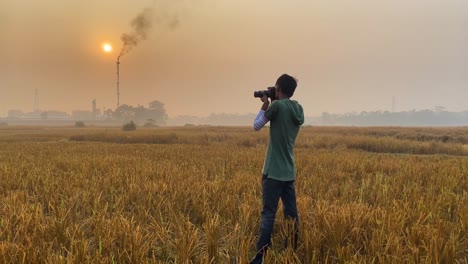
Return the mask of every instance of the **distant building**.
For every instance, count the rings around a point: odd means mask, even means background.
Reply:
[[[65,112],[52,110],[46,111],[37,111],[24,113],[23,111],[19,110],[10,110],[9,109],[7,118],[12,119],[70,119],[70,115]]]
[[[93,120],[94,118],[95,117],[93,112],[92,111],[80,110],[76,110],[72,111],[72,119],[75,120]]]
[[[41,114],[44,112],[40,111],[33,111],[35,112],[31,112],[25,113],[23,114],[22,118],[29,119],[39,119],[41,118]]]
[[[47,111],[44,113],[47,113],[47,119],[69,119],[70,117],[70,115],[65,112],[52,110],[51,111]]]
[[[7,117],[10,118],[22,118],[24,114],[24,112],[20,110],[9,110],[7,114]]]
[[[98,112],[96,105],[96,99],[93,99],[92,104],[92,109],[93,119],[95,119],[98,115],[97,110]]]

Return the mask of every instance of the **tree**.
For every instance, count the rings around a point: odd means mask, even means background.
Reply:
[[[123,120],[124,122],[128,122],[127,121],[135,118],[136,114],[136,109],[133,107],[126,104],[124,104],[120,106],[112,113],[114,119],[121,120]]]
[[[146,120],[151,119],[153,120],[155,125],[160,125],[165,123],[168,117],[166,112],[164,108],[164,103],[157,101],[153,101],[149,103],[149,108],[144,108],[146,107],[140,105],[136,107],[131,106],[126,104],[122,105],[115,110],[112,115],[114,119],[119,120],[126,122],[132,120],[137,123],[143,124]]]
[[[156,124],[165,124],[168,118],[164,105],[165,104],[159,101],[155,100],[148,104],[150,113],[150,118],[154,120]]]
[[[152,110],[157,110],[164,111],[165,113],[164,107],[164,103],[163,103],[159,101],[155,100],[153,101],[148,103],[149,109]]]

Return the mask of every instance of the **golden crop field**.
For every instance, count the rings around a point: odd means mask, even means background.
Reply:
[[[6,127],[0,129],[0,263],[246,263],[253,256],[259,227],[261,204],[261,170],[268,140],[268,128],[258,133],[243,127],[193,127],[140,129],[127,133],[117,128],[86,128]],[[305,127],[300,132],[295,149],[297,173],[296,185],[300,223],[300,239],[297,251],[281,246],[288,229],[279,208],[271,249],[265,263],[468,263],[468,128],[355,128],[335,127],[321,128]]]

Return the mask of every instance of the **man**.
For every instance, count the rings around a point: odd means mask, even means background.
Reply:
[[[260,233],[257,245],[257,253],[250,263],[254,264],[263,263],[263,259],[268,247],[269,247],[279,200],[281,198],[283,205],[283,211],[286,219],[292,219],[294,222],[294,239],[293,243],[294,249],[297,245],[299,220],[297,211],[295,187],[295,168],[293,151],[295,140],[301,126],[304,122],[303,108],[298,102],[290,99],[293,95],[297,85],[296,79],[286,74],[282,74],[278,79],[275,86],[275,96],[270,103],[266,94],[261,99],[263,104],[254,122],[254,129],[258,131],[267,123],[270,121],[270,139],[262,173],[262,192],[263,208],[261,214]]]

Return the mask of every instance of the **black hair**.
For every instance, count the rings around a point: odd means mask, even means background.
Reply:
[[[282,93],[289,97],[292,97],[297,86],[297,79],[287,74],[283,74],[278,78],[276,83],[279,87]]]

